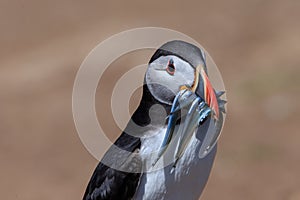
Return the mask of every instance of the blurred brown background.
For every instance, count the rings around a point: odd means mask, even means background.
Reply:
[[[81,199],[88,180],[97,162],[85,149],[81,143],[75,129],[72,116],[71,103],[73,81],[81,63],[92,48],[111,35],[127,29],[146,26],[159,26],[174,29],[189,35],[202,44],[211,55],[221,71],[227,89],[228,107],[227,121],[219,143],[219,150],[210,179],[201,199],[246,200],[260,199],[271,200],[300,200],[299,112],[300,38],[300,1],[261,0],[245,1],[230,0],[224,1],[126,1],[112,2],[96,0],[83,1],[75,0],[50,1],[30,0],[0,0],[0,7],[0,155],[0,183],[1,199],[43,200],[52,199]],[[147,61],[152,52],[146,52],[143,62]],[[108,90],[101,95],[109,95]]]

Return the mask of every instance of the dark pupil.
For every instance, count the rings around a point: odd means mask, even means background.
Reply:
[[[168,69],[170,72],[174,72],[175,70],[174,61],[171,59],[168,64]]]

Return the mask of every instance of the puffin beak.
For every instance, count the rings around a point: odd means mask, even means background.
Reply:
[[[212,109],[213,113],[213,116],[217,121],[219,117],[219,108],[217,98],[213,87],[203,67],[202,66],[198,66],[195,71],[195,79],[192,87],[190,88],[186,86],[181,86],[180,90],[184,90],[188,89],[195,93],[196,94],[203,99],[204,99],[205,103]],[[199,87],[203,87],[199,89],[199,90],[204,92],[200,92],[196,89]],[[197,85],[201,84],[200,85],[200,86]]]
[[[218,101],[216,96],[215,91],[203,67],[199,66],[196,70],[198,75],[200,74],[200,78],[199,76],[197,86],[199,83],[199,79],[202,83],[201,85],[201,82],[199,87],[203,86],[202,87],[204,88],[199,88],[201,89],[194,92],[199,96],[204,99],[205,103],[210,107],[212,111],[212,115],[215,120],[218,120],[219,118],[219,108]],[[203,94],[199,93],[198,95],[199,91],[203,91]]]

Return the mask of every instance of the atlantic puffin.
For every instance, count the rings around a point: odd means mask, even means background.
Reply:
[[[83,196],[83,200],[195,200],[199,199],[208,179],[216,153],[217,148],[216,144],[223,125],[226,101],[221,98],[225,91],[215,91],[207,73],[206,56],[204,50],[185,41],[175,40],[166,43],[156,50],[150,60],[144,77],[143,94],[139,105],[133,114],[125,129],[106,153],[94,171]]]

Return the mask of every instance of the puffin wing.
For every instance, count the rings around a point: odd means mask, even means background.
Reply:
[[[139,139],[129,135],[123,132],[122,134],[115,143],[106,153],[101,161],[96,168],[90,180],[84,195],[83,200],[112,200],[116,199],[121,200],[130,200],[135,193],[138,186],[141,175],[142,164],[142,160],[139,155],[140,141]],[[126,151],[120,151],[120,149],[124,150]]]

